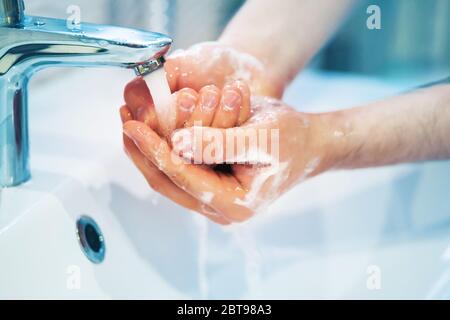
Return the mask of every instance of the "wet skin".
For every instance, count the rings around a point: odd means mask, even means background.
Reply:
[[[231,128],[239,125],[246,121],[250,115],[250,92],[248,86],[241,81],[234,81],[227,84],[221,89],[214,85],[208,85],[201,88],[198,92],[190,88],[183,88],[173,94],[173,102],[177,110],[176,129],[191,127],[195,125],[207,126],[217,128]],[[215,210],[200,201],[189,193],[183,190],[184,186],[179,186],[166,174],[159,169],[160,165],[149,160],[139,148],[143,146],[132,141],[128,136],[124,134],[124,143],[126,152],[145,177],[152,188],[183,206],[206,215],[215,222],[226,224],[227,220],[216,214]],[[170,154],[170,137],[162,138],[161,133],[152,98],[145,82],[141,78],[137,78],[126,86],[124,96],[126,104],[121,107],[120,113],[122,121],[127,129],[139,135],[143,132],[150,132],[157,141],[150,143],[165,144]]]
[[[219,44],[203,44],[169,57],[166,68],[171,89],[175,96],[177,111],[177,131],[171,136],[162,137],[149,91],[142,79],[136,79],[127,86],[125,92],[126,105],[121,110],[121,116],[124,123],[124,140],[127,153],[146,178],[152,188],[188,209],[199,212],[218,223],[225,224],[246,220],[296,184],[306,179],[331,169],[361,168],[407,162],[450,158],[450,85],[437,86],[353,108],[334,112],[318,114],[306,114],[298,112],[278,100],[270,98],[280,96],[286,83],[276,81],[257,60]],[[228,172],[218,171],[214,164],[221,164],[231,159],[224,158],[201,164],[185,163],[185,159],[192,160],[198,148],[197,142],[189,143],[174,138],[195,136],[193,127],[204,126],[203,131],[215,136],[245,136],[246,132],[263,129],[267,130],[278,129],[279,153],[277,161],[266,160],[257,164],[241,162],[240,153]],[[232,79],[242,76],[246,82],[227,83]],[[204,149],[212,143],[201,138],[200,145]],[[223,154],[226,155],[227,139],[222,137]],[[253,155],[256,150],[245,147],[249,154]]]
[[[126,105],[121,108],[121,116],[124,123],[124,142],[126,152],[143,174],[152,188],[188,209],[201,213],[217,223],[225,224],[246,220],[300,180],[318,173],[326,167],[322,135],[315,132],[323,129],[321,119],[315,115],[299,113],[277,100],[269,98],[251,99],[249,87],[243,81],[235,81],[224,86],[222,90],[213,85],[206,86],[197,91],[185,87],[173,94],[177,112],[177,131],[170,137],[162,137],[160,131],[152,100],[148,88],[142,79],[138,78],[128,84],[125,90]],[[279,149],[276,159],[270,158],[266,163],[251,163],[228,158],[225,148],[228,137],[246,136],[246,132],[257,132],[261,129],[269,131],[274,128],[278,132],[276,144]],[[212,163],[193,164],[182,160],[194,160],[188,155],[194,155],[193,143],[186,145],[186,140],[176,140],[180,133],[185,137],[191,137],[198,126],[203,126],[204,132],[222,136],[223,157]],[[246,156],[256,151],[263,142],[259,140],[256,145],[245,145],[244,152]],[[202,150],[206,150],[209,144],[215,142],[205,138],[209,136],[205,133],[199,143]],[[232,163],[229,172],[218,171],[214,164]],[[265,144],[272,145],[270,133]],[[241,130],[234,134],[232,130]]]

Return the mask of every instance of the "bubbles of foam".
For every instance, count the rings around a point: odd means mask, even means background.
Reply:
[[[313,157],[306,165],[304,170],[304,174],[305,172],[306,176],[308,176],[316,170],[320,163],[320,157]]]
[[[226,59],[233,68],[233,73],[226,76],[225,83],[232,80],[241,79],[250,82],[251,86],[255,84],[251,82],[254,72],[264,72],[264,67],[263,63],[253,56],[249,54],[240,52],[234,49],[222,46],[216,42],[206,42],[192,46],[187,50],[177,50],[171,54],[171,58],[188,57],[195,63],[201,64],[206,69],[210,68],[223,59]],[[206,48],[210,47],[211,49],[209,53],[206,65],[203,56]],[[251,87],[252,91],[258,88],[252,88]]]
[[[214,194],[211,192],[205,192],[201,195],[200,199],[203,203],[210,204],[212,201],[214,197]]]
[[[269,204],[273,199],[275,195],[279,192],[279,188],[284,181],[286,176],[285,171],[289,165],[286,163],[280,163],[276,162],[268,167],[264,167],[259,169],[257,173],[255,173],[255,177],[250,188],[244,200],[238,199],[234,200],[235,204],[241,205],[248,208],[257,209],[260,205],[265,204]],[[273,178],[268,194],[259,194],[265,184],[272,176]]]

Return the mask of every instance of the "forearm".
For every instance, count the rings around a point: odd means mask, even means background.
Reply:
[[[336,129],[330,133],[332,136],[329,147],[333,154],[334,162],[333,168],[355,168],[377,166],[407,162],[445,159],[450,158],[450,85],[441,85],[417,91],[365,106],[328,114],[328,121],[333,123]]]
[[[298,72],[320,48],[335,29],[349,7],[351,0],[341,0],[337,1],[327,0],[283,0],[279,1],[267,0],[248,0],[227,27],[219,41],[247,53],[251,54],[263,62],[274,79],[286,87]]]

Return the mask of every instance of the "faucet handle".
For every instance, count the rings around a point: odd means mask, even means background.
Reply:
[[[24,4],[23,0],[0,0],[0,26],[9,27],[13,27],[22,25],[24,17]]]

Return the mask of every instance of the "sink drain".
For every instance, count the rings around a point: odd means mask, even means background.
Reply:
[[[95,221],[91,218],[87,216],[81,216],[76,223],[78,239],[82,250],[86,256],[89,260],[96,264],[101,263],[104,259],[106,247],[105,246],[104,238],[99,227]]]

